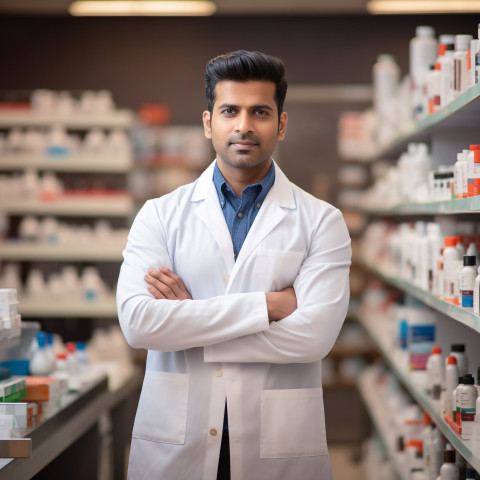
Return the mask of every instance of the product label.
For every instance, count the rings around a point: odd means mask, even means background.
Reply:
[[[471,290],[463,290],[462,293],[462,307],[466,307],[469,308],[473,307],[473,293],[475,293]]]
[[[432,345],[435,340],[435,325],[411,325],[409,331],[409,339],[408,348],[410,352],[409,360],[410,370],[426,370],[427,361],[431,351]]]
[[[473,310],[475,314],[479,315],[480,313],[480,282],[476,280],[474,286]]]

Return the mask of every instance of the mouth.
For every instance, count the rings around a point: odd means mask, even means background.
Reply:
[[[257,143],[249,141],[234,141],[230,143],[230,145],[237,149],[244,150],[252,149],[258,145]]]

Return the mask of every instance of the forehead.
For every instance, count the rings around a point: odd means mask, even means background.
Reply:
[[[215,85],[215,105],[218,106],[223,104],[240,105],[268,105],[274,107],[276,106],[275,99],[275,92],[276,86],[274,82],[269,80],[249,80],[245,81],[221,80]]]

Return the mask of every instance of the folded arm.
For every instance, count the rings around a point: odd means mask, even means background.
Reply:
[[[351,258],[350,239],[342,216],[339,211],[334,211],[324,219],[315,233],[308,256],[301,268],[294,285],[298,307],[292,314],[277,322],[271,323],[268,329],[205,348],[204,359],[208,362],[246,362],[299,363],[316,361],[326,356],[332,347],[338,335],[346,315],[349,298],[349,270]]]

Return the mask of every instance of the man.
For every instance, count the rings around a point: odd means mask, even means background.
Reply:
[[[202,114],[206,138],[211,138],[217,157],[196,182],[145,204],[132,225],[117,288],[119,318],[126,339],[133,347],[149,349],[145,377],[133,430],[129,469],[129,479],[194,480],[214,480],[221,477],[230,460],[232,480],[329,480],[331,475],[325,432],[320,360],[329,352],[338,335],[346,313],[349,294],[348,277],[351,254],[350,240],[340,211],[291,184],[271,158],[277,142],[284,138],[288,121],[282,106],[287,88],[283,63],[279,59],[257,52],[238,51],[212,59],[206,69],[207,110]],[[228,429],[223,426],[228,411]]]

